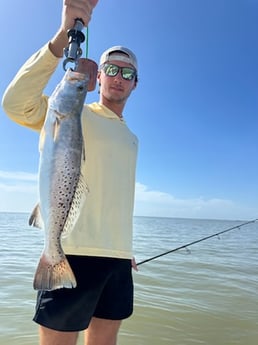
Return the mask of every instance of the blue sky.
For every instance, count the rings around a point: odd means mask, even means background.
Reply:
[[[140,141],[137,172],[135,215],[198,218],[229,219],[252,219],[258,217],[258,0],[100,0],[94,12],[89,28],[89,57],[97,61],[103,50],[113,45],[122,44],[132,49],[137,54],[139,65],[139,85],[132,94],[124,113],[128,125],[137,135]],[[62,0],[11,0],[1,4],[0,18],[2,30],[0,91],[1,95],[19,68],[30,56],[53,36],[60,23]],[[0,211],[21,211],[30,212],[37,200],[38,134],[15,124],[0,110]],[[49,95],[65,73],[60,66],[44,91]],[[98,100],[97,90],[87,96],[87,102]]]

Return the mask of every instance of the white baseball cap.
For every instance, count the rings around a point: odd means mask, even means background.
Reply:
[[[134,53],[129,49],[125,47],[121,46],[113,46],[102,53],[100,60],[100,66],[105,63],[112,60],[116,60],[125,62],[130,64],[137,70],[138,68],[137,59]],[[123,54],[118,54],[121,53]]]

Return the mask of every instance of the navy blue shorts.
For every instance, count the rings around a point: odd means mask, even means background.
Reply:
[[[51,291],[38,291],[36,310],[33,320],[37,323],[45,327],[59,331],[80,331],[87,328],[93,316],[100,318],[115,320],[121,320],[130,316],[133,311],[133,286],[131,260],[125,259],[66,255],[68,260],[75,275],[77,282],[77,287],[70,289],[65,288]]]

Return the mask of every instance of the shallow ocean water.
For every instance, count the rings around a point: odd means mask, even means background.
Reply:
[[[139,266],[139,272],[134,272],[135,292],[135,309],[132,317],[124,321],[119,336],[119,345],[191,345],[198,344],[221,345],[258,345],[258,222],[256,222],[174,252]],[[31,286],[35,269],[43,244],[43,235],[39,230],[31,228],[27,225],[28,214],[0,213],[0,274],[1,278],[0,299],[0,344],[25,345],[38,343],[37,325],[32,322],[36,293]],[[135,255],[137,262],[178,247],[207,236],[243,223],[239,221],[200,220],[190,219],[135,217],[134,222],[135,235],[134,240]],[[83,338],[81,334],[77,344],[83,345]]]

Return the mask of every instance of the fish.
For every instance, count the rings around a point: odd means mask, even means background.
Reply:
[[[29,219],[29,225],[44,229],[44,248],[34,276],[33,286],[35,290],[45,290],[49,291],[62,288],[75,288],[77,284],[76,279],[63,250],[61,242],[62,237],[70,234],[78,218],[82,206],[89,191],[81,172],[81,167],[86,158],[81,121],[81,114],[87,93],[89,78],[89,75],[68,69],[48,100],[48,107],[44,124],[40,134],[40,141],[39,148],[40,152],[39,167],[39,202],[34,209]]]

